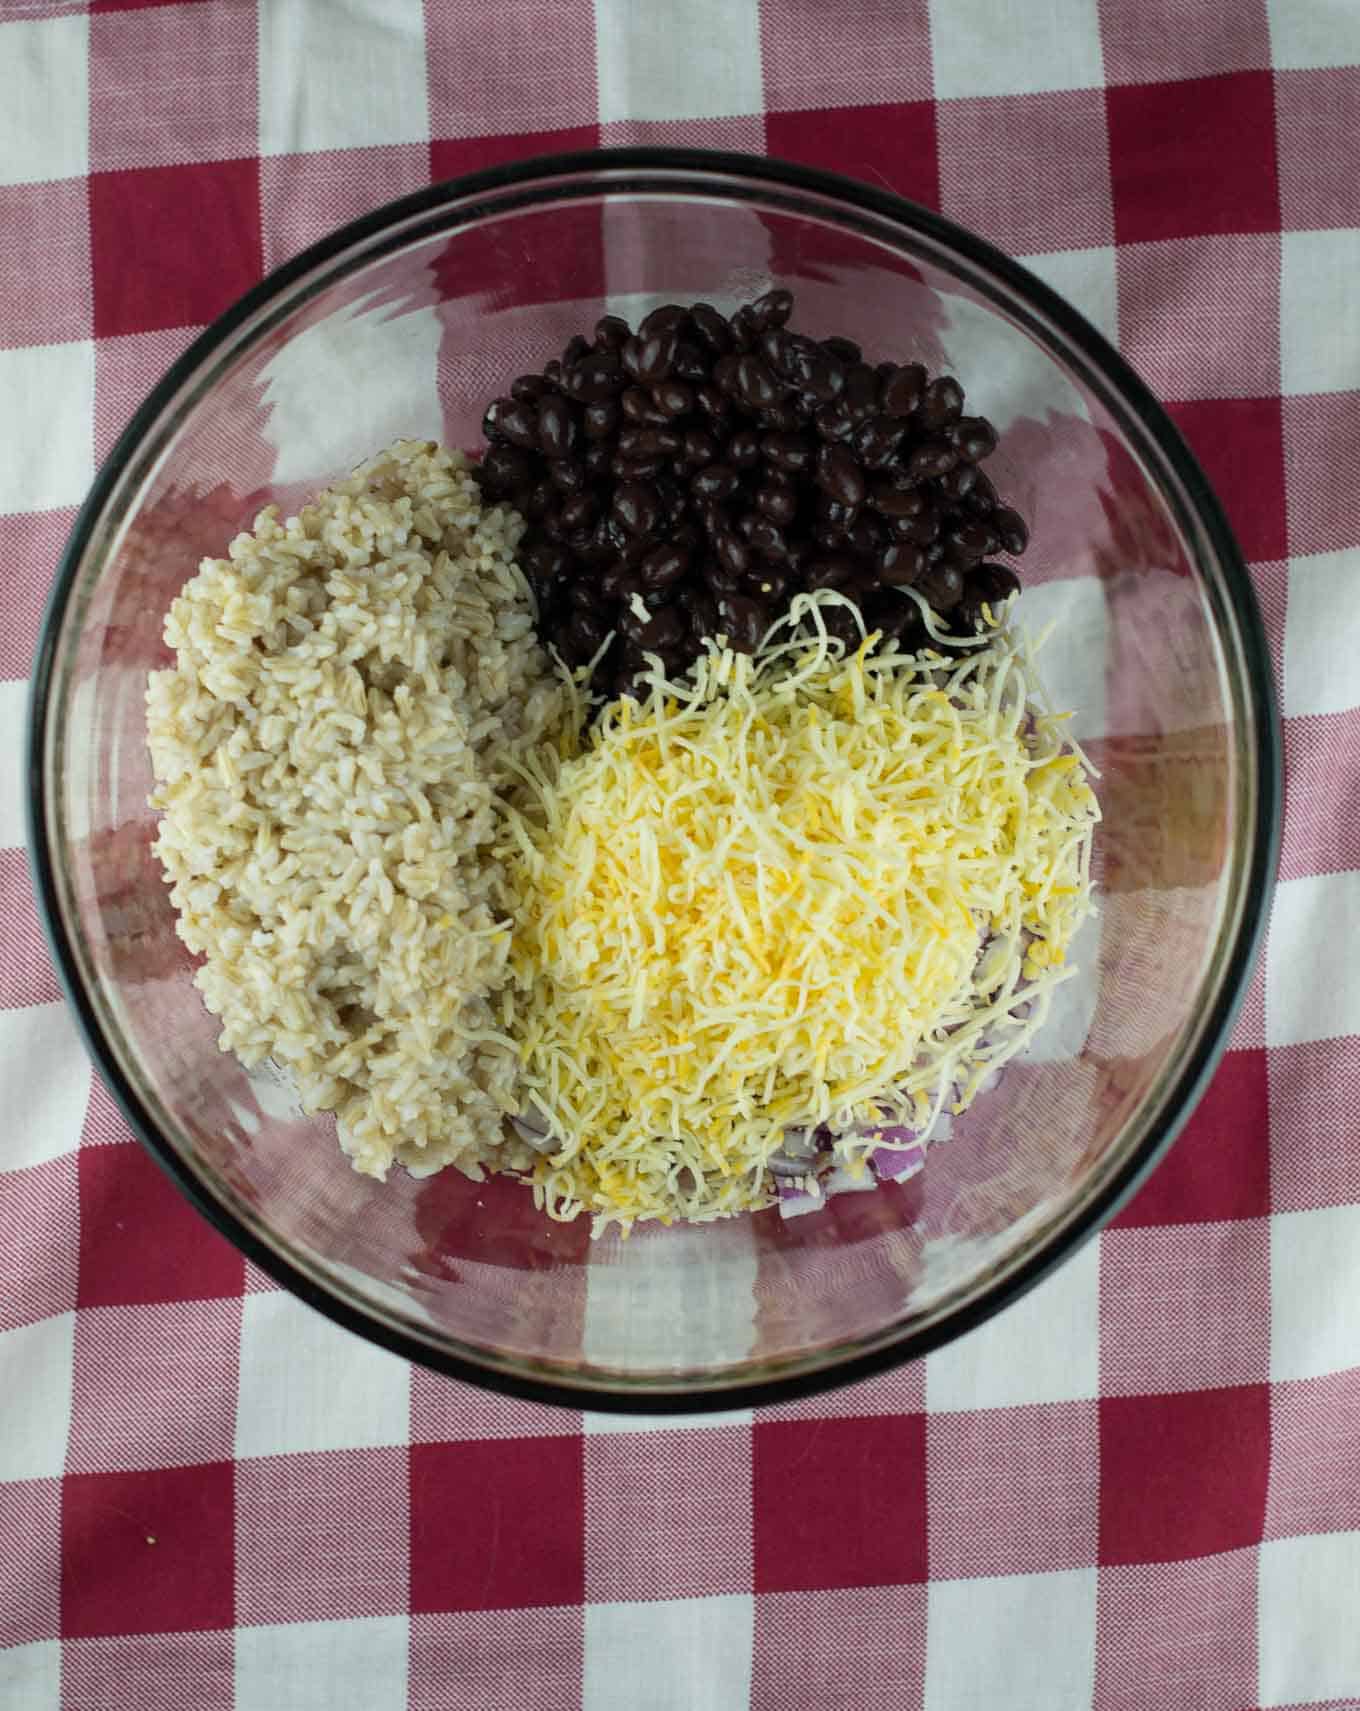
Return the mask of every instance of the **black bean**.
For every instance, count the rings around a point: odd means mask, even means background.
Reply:
[[[745,578],[742,572],[732,570],[718,559],[712,559],[706,562],[702,575],[707,588],[715,595],[722,596],[737,593],[745,586]]]
[[[589,402],[583,413],[583,427],[586,436],[591,439],[603,439],[615,433],[620,415],[620,408],[613,398]]]
[[[958,460],[958,453],[946,439],[924,440],[916,445],[909,454],[906,464],[907,475],[917,478],[930,477],[945,474]]]
[[[550,504],[544,511],[539,521],[539,526],[545,536],[556,545],[564,545],[569,532],[562,520],[560,507]]]
[[[549,478],[555,487],[561,492],[568,495],[578,495],[587,485],[589,479],[583,461],[571,457],[554,461],[548,465]]]
[[[923,426],[929,430],[936,431],[950,425],[958,419],[962,412],[965,392],[953,376],[944,375],[929,383],[923,391],[917,414]]]
[[[776,523],[765,517],[756,517],[747,537],[750,545],[757,553],[766,558],[780,560],[786,556],[786,542],[782,531]]]
[[[613,315],[605,315],[596,322],[594,330],[594,341],[597,349],[620,349],[632,334],[626,321],[621,317]]]
[[[871,416],[862,421],[852,434],[850,443],[856,455],[867,469],[884,469],[892,462],[905,434],[905,424],[885,416]]]
[[[720,619],[727,633],[729,646],[738,652],[750,654],[758,647],[771,621],[767,610],[756,601],[741,595],[735,594],[724,597],[720,604]]]
[[[672,457],[680,451],[683,443],[682,436],[672,429],[650,427],[630,426],[620,433],[617,444],[620,455],[632,459],[654,459],[660,457]]]
[[[834,335],[821,340],[822,349],[845,365],[852,365],[862,361],[862,351],[860,346],[852,340],[838,335]]]
[[[556,493],[551,483],[547,481],[539,481],[530,491],[526,497],[524,507],[526,516],[532,519],[540,518],[556,501]]]
[[[848,449],[836,443],[822,446],[818,453],[816,463],[816,482],[823,490],[844,505],[852,507],[862,502],[867,489],[863,472]]]
[[[848,438],[854,429],[855,419],[843,397],[834,403],[822,406],[815,413],[814,424],[819,437],[828,441],[840,441]]]
[[[501,436],[515,445],[525,449],[538,449],[538,423],[535,408],[531,405],[515,402],[499,412],[498,425]],[[540,407],[563,403],[557,396],[549,395]]]
[[[731,407],[729,400],[712,380],[695,384],[695,402],[704,413],[716,420],[729,414]]]
[[[672,419],[688,414],[695,408],[695,395],[692,387],[682,381],[671,379],[660,383],[652,388],[653,402],[662,413]]]
[[[884,584],[895,587],[910,586],[924,573],[926,563],[924,550],[920,546],[900,541],[891,541],[880,549],[878,557],[878,577]]]
[[[805,566],[803,575],[809,589],[838,588],[851,580],[857,571],[854,562],[847,554],[829,553],[814,559]]]
[[[844,649],[849,650],[859,646],[861,639],[859,623],[852,611],[845,607],[837,606],[821,613],[823,625],[831,638],[841,643]]]
[[[622,482],[651,482],[669,467],[669,460],[664,457],[644,458],[628,458],[617,454],[611,462],[611,472]]]
[[[696,382],[705,379],[709,372],[709,357],[698,343],[685,339],[679,339],[676,345],[672,361],[672,377],[685,382]]]
[[[785,487],[767,485],[757,490],[754,496],[756,506],[764,516],[782,527],[791,522],[797,513],[798,505],[796,495]]]
[[[650,312],[641,322],[638,329],[638,335],[644,338],[667,329],[678,329],[688,323],[689,311],[681,305],[672,302],[658,307]]]
[[[979,519],[969,519],[949,528],[945,535],[945,544],[955,561],[967,564],[974,563],[997,549],[1000,544],[999,535],[995,529]]]
[[[638,386],[627,388],[622,394],[620,401],[622,412],[629,421],[640,425],[667,426],[670,419],[656,406],[649,392]]]
[[[686,574],[689,564],[688,554],[674,545],[667,543],[652,549],[643,560],[639,567],[638,574],[644,588],[650,591],[668,590]]]
[[[667,379],[671,373],[678,341],[673,328],[664,328],[638,341],[637,359],[631,371],[642,384],[654,385]],[[627,354],[632,344],[625,347],[624,360],[627,367]]]
[[[563,523],[571,530],[583,529],[593,523],[596,513],[596,500],[590,492],[580,492],[569,498],[562,506]]]
[[[546,386],[550,389],[559,389],[563,378],[563,364],[557,359],[553,359],[544,365],[543,378]]]
[[[925,502],[920,490],[914,487],[903,487],[890,480],[880,480],[875,483],[869,492],[869,503],[882,514],[891,518],[914,517],[922,510]]]
[[[616,489],[612,503],[612,514],[626,532],[635,537],[648,535],[655,526],[659,505],[656,489],[644,481],[630,480],[624,482]]]
[[[525,374],[514,379],[509,389],[509,394],[512,400],[533,404],[549,390],[541,375]]]
[[[993,511],[991,521],[1000,537],[1001,544],[1006,552],[1018,556],[1025,552],[1029,539],[1029,532],[1023,518],[1012,508],[1002,506]]]
[[[742,357],[734,351],[717,359],[712,370],[712,382],[727,399],[736,399],[739,395],[738,367]]]
[[[549,395],[539,404],[537,426],[537,444],[548,458],[564,458],[571,450],[577,436],[577,423],[569,404],[559,395]]]
[[[962,574],[957,567],[941,560],[929,567],[917,584],[919,591],[937,611],[947,612],[958,604],[962,596],[964,584]]]
[[[608,474],[612,461],[612,451],[609,441],[602,439],[589,441],[584,449],[583,460],[587,472],[594,480]]]
[[[690,311],[690,319],[695,331],[706,346],[712,351],[720,354],[731,349],[732,335],[728,321],[713,305],[704,302],[694,304]]]
[[[733,315],[729,324],[734,344],[739,351],[748,351],[756,341],[762,329],[758,324],[750,304],[743,306]]]
[[[784,567],[765,562],[753,569],[746,578],[746,590],[751,596],[767,603],[778,605],[785,601],[793,587],[792,577]]]
[[[943,499],[956,501],[964,499],[973,488],[979,479],[980,473],[972,464],[960,463],[939,478],[936,484],[936,490]]]
[[[886,537],[886,526],[872,513],[862,513],[845,531],[846,545],[855,552],[866,557],[874,556]]]
[[[813,446],[802,436],[786,432],[769,433],[760,441],[760,449],[765,459],[777,469],[790,473],[802,473],[811,467],[815,455]]]
[[[796,430],[805,418],[792,398],[785,398],[769,408],[760,412],[757,418],[762,428],[770,431],[787,432]]]
[[[842,399],[853,422],[858,423],[876,412],[878,403],[878,380],[874,370],[868,365],[862,362],[854,365],[847,371]]]
[[[734,373],[735,390],[754,409],[766,410],[777,402],[780,396],[780,388],[772,370],[760,357],[748,352],[738,359]]]
[[[761,438],[753,429],[742,429],[732,436],[726,448],[726,458],[739,469],[747,469],[755,466],[760,461]]]
[[[701,429],[690,429],[685,432],[682,443],[683,458],[686,463],[693,466],[705,464],[717,460],[720,445],[714,436]]]
[[[533,470],[528,455],[508,443],[492,444],[480,465],[483,486],[491,493],[507,494],[522,487],[532,479]]]
[[[997,563],[989,562],[978,565],[968,578],[968,586],[995,608],[1019,591],[1020,581],[1015,572],[1007,566]]]
[[[783,288],[775,288],[756,298],[751,307],[753,317],[762,330],[781,327],[789,320],[793,306],[792,293]]]
[[[894,537],[910,541],[923,546],[928,546],[936,540],[940,532],[941,522],[939,512],[927,508],[914,515],[892,519],[891,526]]]
[[[964,502],[967,509],[974,514],[988,516],[996,509],[999,502],[995,487],[985,473],[974,468],[975,480]]]
[[[878,406],[883,415],[894,418],[907,418],[920,404],[926,380],[925,370],[920,364],[912,363],[892,368],[880,378],[878,389]]]
[[[962,416],[950,427],[949,438],[958,451],[961,458],[970,463],[977,463],[989,455],[996,448],[997,436],[990,422],[980,417]]]
[[[696,471],[690,480],[690,489],[698,498],[722,501],[728,498],[736,491],[739,481],[737,471],[727,463],[712,463]]]
[[[591,344],[584,336],[578,333],[571,336],[562,352],[562,360],[564,367],[569,367],[576,363],[592,349]]]
[[[718,559],[725,569],[735,575],[741,576],[750,568],[750,550],[736,531],[729,528],[716,531],[713,538],[713,548]]]
[[[589,354],[570,370],[566,378],[566,390],[572,399],[584,403],[608,397],[620,390],[625,383],[625,377],[617,353],[611,350]]]

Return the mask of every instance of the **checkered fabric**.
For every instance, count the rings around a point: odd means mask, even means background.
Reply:
[[[488,1711],[832,1711],[884,1706],[946,1711],[1210,1711],[1360,1705],[1360,962],[1360,610],[1344,579],[1360,570],[1360,4],[1355,0],[526,0],[89,0],[0,0],[0,1079],[0,1703],[10,1711]],[[137,399],[194,334],[262,273],[338,223],[436,178],[543,151],[627,141],[761,149],[893,187],[983,232],[1079,304],[1165,397],[1226,502],[1258,582],[1285,711],[1289,811],[1268,952],[1221,1072],[1181,1141],[1133,1205],[1037,1293],[928,1361],[817,1401],[719,1417],[642,1424],[509,1402],[418,1372],[330,1326],[255,1273],[179,1199],[131,1139],[88,1067],[42,947],[21,847],[22,709],[40,610],[73,509]]]

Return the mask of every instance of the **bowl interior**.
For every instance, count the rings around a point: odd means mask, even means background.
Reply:
[[[1231,544],[1211,536],[1161,427],[1111,381],[1094,339],[1044,297],[922,217],[909,225],[826,192],[715,171],[609,173],[600,167],[448,198],[349,239],[282,282],[189,358],[114,459],[81,524],[47,643],[41,821],[55,934],[106,1069],[163,1155],[259,1257],[418,1357],[466,1362],[494,1382],[564,1384],[607,1405],[715,1405],[754,1385],[814,1383],[961,1329],[1071,1241],[1165,1134],[1226,1023],[1259,895],[1263,808],[1251,614],[1232,594]],[[585,1224],[551,1224],[515,1182],[356,1177],[338,1151],[331,1120],[303,1116],[282,1079],[219,1053],[154,860],[143,708],[145,672],[167,662],[161,617],[179,586],[270,499],[294,508],[307,492],[398,436],[426,436],[473,449],[485,403],[607,309],[634,318],[662,300],[705,298],[728,310],[777,281],[796,291],[798,326],[859,339],[868,354],[952,370],[1004,437],[988,471],[1033,528],[1019,617],[1034,635],[1052,629],[1039,659],[1050,694],[1101,771],[1100,911],[1048,1030],[907,1184],[846,1196],[787,1224],[775,1212],[701,1228],[649,1228],[591,1243]]]

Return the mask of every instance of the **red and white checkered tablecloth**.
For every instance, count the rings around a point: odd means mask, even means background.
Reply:
[[[884,1706],[943,1711],[1225,1711],[1360,1705],[1360,610],[1347,578],[1360,572],[1360,0],[445,0],[0,0],[0,1241],[0,1704],[7,1711],[489,1711],[832,1711]],[[1286,718],[1288,801],[1282,875],[1264,960],[1221,1072],[1184,1137],[1131,1208],[1036,1293],[971,1337],[896,1374],[808,1404],[652,1425],[504,1401],[428,1376],[336,1330],[256,1274],[184,1204],[132,1141],[90,1071],[41,945],[22,847],[22,708],[41,604],[75,508],[133,405],[190,338],[259,275],[338,223],[436,178],[539,151],[658,140],[768,151],[885,183],[983,232],[1076,301],[1166,399],[1226,501],[1262,595]]]

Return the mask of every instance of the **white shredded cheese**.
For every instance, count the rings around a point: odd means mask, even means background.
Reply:
[[[786,623],[813,622],[815,639],[768,640],[755,660],[712,643],[685,683],[668,682],[656,661],[638,693],[609,707],[592,733],[538,760],[504,853],[519,900],[512,957],[524,994],[517,1007],[524,1110],[557,1144],[535,1167],[536,1194],[555,1218],[591,1212],[598,1230],[644,1218],[707,1220],[771,1204],[766,1162],[788,1129],[829,1128],[842,1164],[861,1170],[878,1122],[926,1132],[945,1109],[957,1112],[1041,1024],[1073,935],[1090,908],[1089,851],[1098,808],[1081,760],[1064,741],[1059,719],[1032,704],[1024,659],[1007,631],[964,657],[846,649],[826,634],[819,612],[841,596],[800,596]]]

